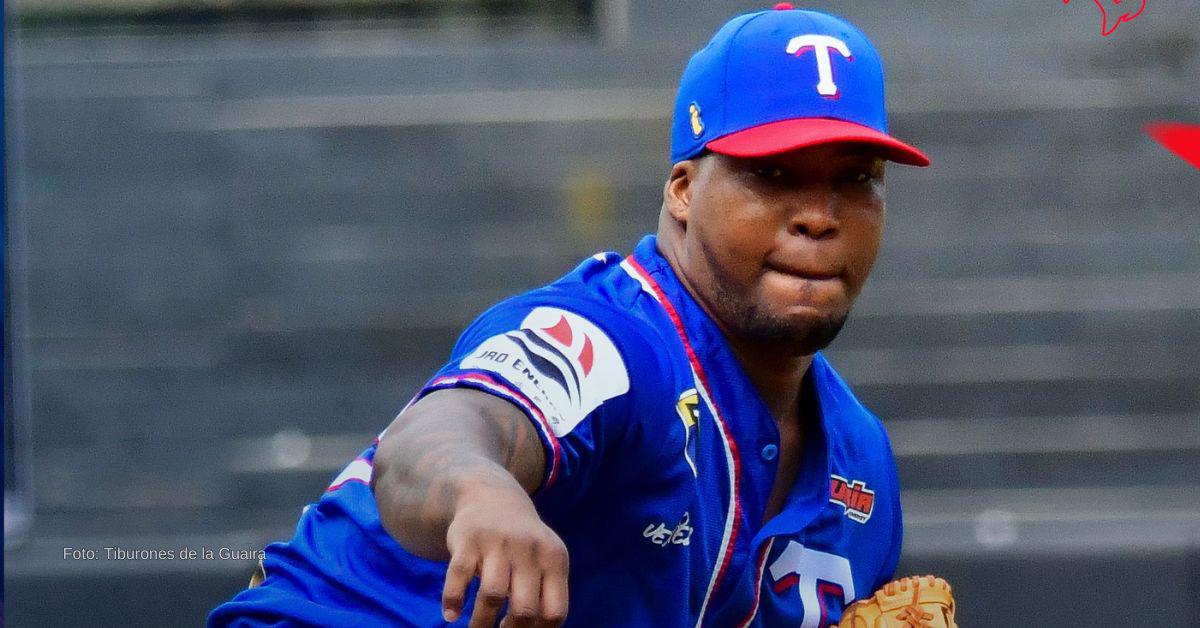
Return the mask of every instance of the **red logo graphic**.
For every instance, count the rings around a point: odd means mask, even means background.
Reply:
[[[1142,13],[1145,7],[1146,0],[1092,0],[1100,9],[1102,16],[1102,23],[1101,32],[1102,36],[1107,36],[1114,32],[1118,25],[1122,23],[1131,21]],[[1115,19],[1110,21],[1109,13],[1105,5],[1108,4],[1114,9],[1114,15],[1119,10],[1137,4],[1141,2],[1136,11],[1131,12],[1127,11],[1121,12]],[[1069,4],[1071,0],[1063,0],[1063,4]]]
[[[830,501],[843,506],[846,516],[859,523],[865,523],[871,516],[875,499],[875,491],[866,488],[865,482],[859,480],[849,481],[837,475],[831,475]]]
[[[560,316],[559,321],[553,326],[542,329],[545,333],[565,347],[571,348],[574,337],[574,331],[565,317]],[[593,367],[594,353],[592,341],[587,335],[583,333],[583,345],[577,359],[582,367],[584,377],[588,376]]]
[[[1168,150],[1181,158],[1194,167],[1200,169],[1200,125],[1175,122],[1152,122],[1146,124],[1144,128],[1147,134],[1162,145]]]

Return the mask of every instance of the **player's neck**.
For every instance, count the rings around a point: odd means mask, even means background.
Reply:
[[[679,258],[679,234],[672,223],[660,221],[658,248],[683,286],[718,327],[777,423],[795,425],[799,420],[799,411],[804,377],[813,360],[813,355],[797,355],[784,349],[778,343],[765,343],[748,341],[731,332],[711,309],[704,299],[691,284]]]
[[[794,424],[799,421],[804,378],[813,360],[813,355],[797,356],[779,352],[777,347],[765,347],[760,345],[745,343],[726,333],[726,338],[742,366],[775,419],[779,424]]]

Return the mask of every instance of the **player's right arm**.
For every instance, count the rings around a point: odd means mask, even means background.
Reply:
[[[480,583],[470,626],[491,626],[506,599],[510,606],[502,626],[559,626],[565,619],[567,611],[567,550],[560,537],[542,521],[529,495],[541,485],[547,456],[534,426],[520,408],[499,397],[467,388],[451,388],[431,392],[403,412],[385,432],[375,453],[372,486],[383,525],[408,551],[425,558],[450,561],[442,601],[446,621],[454,621],[460,615],[472,577],[479,575]]]

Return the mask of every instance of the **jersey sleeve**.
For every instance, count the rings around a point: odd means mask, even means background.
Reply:
[[[628,345],[612,333],[623,328],[611,310],[584,302],[519,298],[502,303],[481,315],[460,337],[447,364],[418,392],[417,399],[435,390],[457,387],[477,389],[507,400],[523,411],[536,427],[546,454],[546,468],[534,501],[543,501],[557,494],[579,495],[585,488],[606,443],[616,440],[631,412]]]

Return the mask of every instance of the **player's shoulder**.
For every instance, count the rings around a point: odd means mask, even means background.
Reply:
[[[637,281],[629,276],[621,267],[622,256],[613,251],[590,256],[568,273],[548,285],[505,299],[491,308],[478,319],[499,322],[501,326],[516,324],[520,328],[535,328],[558,334],[564,339],[575,339],[577,328],[586,337],[611,342],[623,356],[642,358],[644,353],[652,353],[659,334],[646,307],[646,297]]]
[[[878,459],[882,462],[890,461],[892,457],[890,442],[885,426],[878,416],[863,404],[847,383],[823,354],[819,353],[814,356],[812,367],[820,391],[822,408],[827,432],[834,446],[851,450],[852,454],[863,459]]]
[[[824,357],[819,353],[814,357],[813,370],[820,386],[820,400],[831,472],[830,501],[843,505],[850,520],[865,523],[869,519],[875,523],[866,530],[890,529],[898,545],[901,514],[899,503],[899,484],[896,463],[885,427],[878,417],[862,403]],[[894,567],[886,570],[889,576]]]
[[[544,412],[558,436],[569,431],[600,407],[613,414],[631,413],[639,400],[662,396],[655,394],[671,380],[664,375],[673,372],[659,342],[653,342],[655,330],[645,314],[639,285],[620,269],[621,258],[615,254],[595,255],[558,280],[543,287],[505,299],[479,316],[460,337],[450,365],[439,374],[439,379],[464,377],[465,372],[485,372],[499,377],[506,386],[518,391]]]
[[[501,301],[480,315],[462,335],[456,354],[469,351],[488,338],[503,334],[528,343],[530,352],[543,353],[556,349],[583,374],[590,376],[595,371],[604,380],[609,372],[618,379],[642,379],[637,383],[643,387],[655,380],[652,374],[666,371],[671,360],[663,350],[663,337],[655,322],[652,300],[644,293],[640,284],[621,267],[623,256],[610,252],[593,255],[552,283]]]

